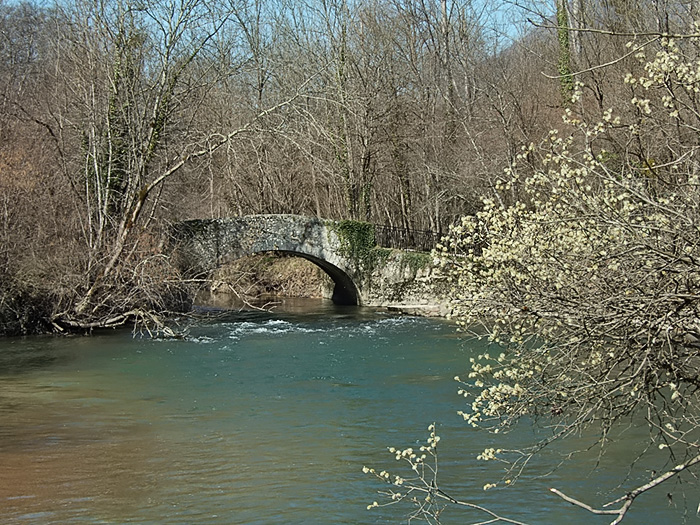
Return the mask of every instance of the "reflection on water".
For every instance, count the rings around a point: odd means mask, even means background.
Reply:
[[[3,350],[0,354],[0,377],[20,373],[26,372],[33,369],[38,369],[50,366],[56,362],[59,356],[52,351],[50,341],[47,339],[42,340],[38,338],[32,343],[26,344],[16,339],[12,339],[10,344],[3,345]]]
[[[606,470],[590,475],[596,459],[595,451],[576,460],[575,464],[543,479],[532,479],[509,490],[482,491],[483,484],[501,477],[497,466],[474,462],[476,454],[491,443],[490,438],[467,428],[456,414],[460,406],[452,376],[463,371],[473,350],[459,342],[449,324],[433,320],[391,317],[369,310],[308,301],[283,304],[277,313],[233,312],[190,325],[188,341],[157,341],[131,338],[129,333],[117,332],[86,338],[31,338],[0,341],[0,517],[4,523],[375,523],[405,522],[406,506],[366,511],[378,486],[360,472],[363,465],[397,468],[385,446],[412,446],[426,437],[426,425],[436,420],[442,439],[442,485],[464,498],[480,502],[510,516],[535,523],[608,523],[610,518],[595,519],[548,496],[550,484],[596,502],[607,498],[616,481]],[[650,498],[633,523],[676,523],[680,514],[667,507],[665,501]],[[640,439],[631,430],[609,455],[613,469],[629,461],[630,449]],[[533,473],[543,475],[557,454],[549,450]],[[531,437],[532,430],[526,427],[507,438],[513,443]],[[446,513],[444,523],[464,523],[468,518],[458,512]],[[647,473],[634,473],[631,485]],[[590,444],[582,437],[581,449]]]

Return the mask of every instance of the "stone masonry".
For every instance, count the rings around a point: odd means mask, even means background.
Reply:
[[[205,278],[215,269],[244,256],[265,252],[281,252],[305,258],[322,268],[334,282],[334,289],[327,294],[338,304],[353,304],[371,306],[384,306],[413,313],[444,314],[444,307],[440,305],[435,289],[428,255],[396,250],[381,249],[381,256],[363,259],[353,256],[341,237],[337,222],[295,215],[256,215],[222,219],[195,219],[174,224],[170,229],[169,244],[173,259],[178,266],[188,277]]]

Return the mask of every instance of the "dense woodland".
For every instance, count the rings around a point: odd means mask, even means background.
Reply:
[[[574,1],[569,4],[432,0],[326,0],[299,2],[280,0],[139,0],[0,3],[0,333],[119,324],[155,312],[185,307],[189,296],[160,250],[162,232],[172,220],[264,213],[293,213],[445,232],[457,218],[479,211],[482,197],[496,195],[495,188],[524,145],[546,138],[550,129],[567,127],[561,117],[577,79],[586,84],[579,111],[598,115],[632,97],[634,88],[619,81],[623,73],[641,69],[625,43],[668,31],[693,31],[694,2],[622,1]],[[635,149],[640,159],[659,158],[642,145],[622,143],[609,148]]]

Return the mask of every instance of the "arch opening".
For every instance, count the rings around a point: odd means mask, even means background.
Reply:
[[[320,268],[333,282],[333,291],[330,297],[334,304],[341,305],[350,305],[355,306],[360,305],[360,296],[357,287],[350,277],[344,271],[333,264],[312,255],[300,252],[288,250],[255,250],[246,255],[251,255],[269,253],[281,254],[305,259]],[[226,261],[229,263],[241,257],[236,257]]]
[[[275,252],[306,259],[322,269],[331,279],[334,283],[334,287],[331,299],[334,304],[343,305],[360,305],[358,290],[354,283],[346,273],[336,266],[326,261],[314,256],[299,252],[282,250],[276,250]]]

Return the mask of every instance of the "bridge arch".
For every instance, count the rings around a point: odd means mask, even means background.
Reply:
[[[361,273],[358,263],[346,255],[332,222],[319,219],[293,215],[257,215],[225,219],[191,220],[175,224],[171,228],[170,237],[175,246],[174,253],[176,262],[186,275],[199,277],[210,274],[215,269],[245,256],[269,252],[282,253],[306,259],[322,269],[334,281],[334,289],[331,298],[335,304],[354,305],[363,305],[361,289],[357,283]]]

